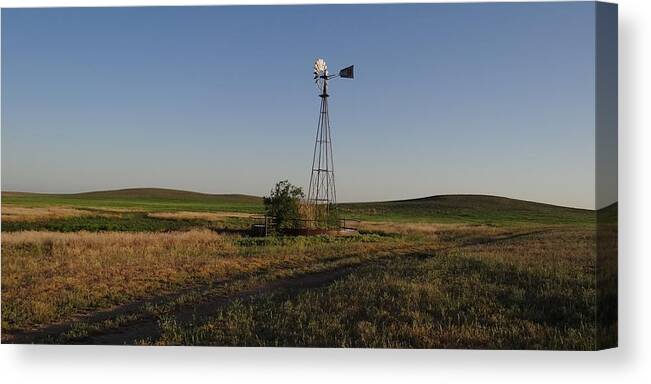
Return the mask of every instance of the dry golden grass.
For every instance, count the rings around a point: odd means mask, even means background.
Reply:
[[[250,218],[256,215],[253,214],[240,212],[203,212],[181,211],[176,212],[151,212],[147,214],[149,217],[165,219],[184,220],[195,220],[218,221],[228,218]]]
[[[306,225],[310,226],[314,225],[312,221],[316,219],[315,211],[313,206],[310,204],[305,203],[307,202],[301,202],[299,205],[299,217],[304,220],[306,220]]]
[[[442,223],[409,223],[381,222],[361,221],[358,228],[360,231],[375,232],[390,234],[400,234],[407,235],[411,234],[426,235],[439,235],[454,234],[466,237],[472,234],[486,236],[506,233],[508,229],[483,225],[454,224]]]
[[[595,349],[595,231],[583,229],[546,229],[496,237],[485,237],[482,242],[468,243],[464,237],[447,234],[441,237],[462,239],[458,245],[415,257],[393,258],[364,267],[326,287],[296,293],[279,291],[232,303],[216,312],[204,324],[176,322],[172,317],[162,323],[163,334],[156,344],[175,345],[412,348],[576,349],[583,350]]]
[[[75,314],[88,313],[188,288],[194,289],[216,280],[235,287],[240,280],[271,279],[384,259],[379,266],[371,263],[326,290],[307,291],[296,299],[279,295],[241,307],[227,307],[218,315],[234,318],[225,331],[219,320],[194,328],[165,330],[161,344],[276,345],[314,346],[559,348],[582,349],[592,346],[594,331],[589,317],[594,315],[594,231],[567,227],[539,227],[503,228],[484,225],[370,222],[361,222],[363,235],[253,238],[221,234],[205,229],[171,232],[74,232],[70,233],[23,231],[2,234],[2,328],[5,334],[75,318]],[[218,220],[227,214],[183,212],[149,214],[159,218]],[[305,339],[295,339],[297,329]],[[274,312],[273,320],[264,317]]]
[[[33,221],[46,220],[85,216],[98,215],[96,212],[71,208],[61,207],[37,207],[33,208],[12,206],[8,205],[3,205],[1,211],[2,222]]]
[[[243,269],[241,260],[223,259],[224,255],[236,253],[235,245],[216,234],[206,230],[174,233],[98,233],[82,232],[72,233],[30,232],[2,233],[2,274],[3,320],[12,323],[47,323],[84,308],[103,307],[148,294],[194,279],[208,278],[218,271],[234,273]]]
[[[149,232],[75,232],[67,233],[40,231],[25,231],[2,233],[2,269],[3,329],[23,328],[67,319],[75,313],[98,309],[172,291],[188,284],[233,278],[259,272],[272,273],[299,268],[319,268],[320,264],[351,258],[361,261],[384,256],[397,257],[401,255],[448,247],[462,241],[505,235],[504,231],[489,227],[454,225],[369,223],[365,228],[384,233],[407,233],[414,236],[349,236],[252,239],[218,234],[209,230],[196,229],[184,232],[153,233]]]
[[[270,273],[274,271],[315,265],[353,256],[367,259],[382,251],[388,251],[405,245],[395,240],[375,239],[371,242],[352,239],[326,241],[314,238],[268,239],[272,242],[259,243],[235,236],[223,236],[208,230],[192,230],[187,232],[148,233],[104,232],[100,233],[82,232],[65,233],[25,231],[2,234],[2,270],[3,330],[8,330],[46,324],[69,318],[75,313],[109,307],[138,299],[161,294],[195,283],[234,278],[260,272]]]

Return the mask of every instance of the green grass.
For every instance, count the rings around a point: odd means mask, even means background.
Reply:
[[[443,223],[469,223],[495,225],[511,225],[536,224],[553,225],[558,224],[591,225],[595,224],[595,212],[591,210],[576,209],[494,196],[476,195],[444,195],[410,200],[367,203],[346,203],[339,206],[345,216],[357,217],[364,220],[377,221]]]
[[[500,197],[479,195],[444,195],[411,200],[361,203],[347,203],[339,205],[342,216],[372,221],[443,223],[466,223],[511,226],[520,226],[528,224],[559,225],[568,224],[585,226],[594,224],[596,219],[595,211],[563,207]],[[61,206],[83,208],[93,207],[138,209],[152,212],[157,211],[224,211],[254,213],[262,213],[264,209],[261,197],[242,195],[214,195],[174,190],[150,188],[141,188],[73,194],[39,194],[12,192],[2,194],[2,203],[30,207]]]
[[[262,199],[258,197],[245,195],[215,195],[174,190],[151,188],[139,188],[122,190],[93,192],[74,194],[41,194],[14,192],[2,192],[2,203],[28,207],[64,206],[82,208],[100,207],[105,208],[117,208],[140,209],[150,211],[225,211],[255,213],[259,213],[263,211]]]
[[[90,216],[74,217],[36,221],[9,221],[2,224],[2,232],[8,232],[25,231],[29,230],[34,231],[45,231],[66,232],[89,231],[93,232],[106,231],[135,232],[142,232],[146,231],[153,232],[180,230],[196,227],[211,227],[212,223],[200,220],[189,220],[165,219],[150,217],[145,213],[124,213],[119,216],[114,217],[96,216]]]

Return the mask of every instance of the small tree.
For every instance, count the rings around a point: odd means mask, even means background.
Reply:
[[[264,196],[264,202],[266,214],[275,218],[276,222],[276,228],[280,230],[288,228],[298,228],[300,224],[299,220],[300,216],[300,209],[301,199],[305,197],[302,189],[293,185],[286,180],[277,183],[271,191],[269,196]]]

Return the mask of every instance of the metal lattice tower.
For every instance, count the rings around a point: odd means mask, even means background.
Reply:
[[[339,75],[328,75],[327,66],[323,59],[317,59],[314,66],[315,79],[320,92],[321,104],[315,142],[307,202],[312,207],[313,217],[318,225],[331,226],[336,208],[336,193],[332,144],[332,138],[328,106],[328,80],[338,76],[344,78],[353,78],[353,66],[340,70]]]
[[[334,172],[334,165],[332,149],[332,138],[329,118],[327,84],[328,78],[326,73],[318,77],[322,82],[322,92],[319,96],[321,99],[321,103],[314,149],[310,181],[308,192],[308,203],[314,207],[315,219],[318,221],[324,221],[329,215],[331,210],[336,208],[336,192]]]

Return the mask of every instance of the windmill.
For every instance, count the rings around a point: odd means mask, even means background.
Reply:
[[[320,58],[314,62],[314,79],[320,93],[321,103],[315,142],[307,202],[312,212],[317,226],[331,227],[338,224],[336,214],[336,193],[332,147],[332,136],[329,118],[328,101],[328,81],[337,77],[354,79],[354,67],[350,66],[341,70],[338,75],[332,75],[328,73],[327,65],[324,59]]]

